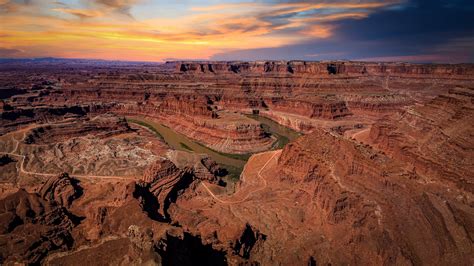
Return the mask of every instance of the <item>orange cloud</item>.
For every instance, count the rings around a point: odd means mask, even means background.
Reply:
[[[310,26],[301,31],[302,34],[313,37],[323,38],[327,38],[331,36],[332,34],[331,29],[333,28],[329,26],[313,25],[311,26]]]
[[[56,8],[52,10],[56,11],[61,12],[69,14],[82,18],[89,18],[102,16],[103,14],[101,11],[88,9],[79,9],[61,8]]]
[[[52,56],[154,61],[172,57],[189,58],[208,58],[217,53],[230,50],[277,47],[317,38],[329,38],[333,30],[330,22],[342,19],[356,19],[368,16],[372,10],[385,6],[395,1],[364,2],[356,1],[333,3],[293,3],[279,4],[257,3],[223,4],[200,7],[193,7],[175,17],[144,19],[137,17],[130,19],[119,14],[130,15],[131,6],[144,1],[130,0],[94,0],[87,5],[72,8],[63,4],[45,5],[33,7],[22,6],[11,12],[0,15],[0,49],[7,51],[22,50],[21,56]],[[335,13],[324,15],[306,15],[294,16],[290,15],[313,10],[339,8]],[[11,5],[12,1],[0,0],[0,5]]]
[[[191,7],[192,12],[193,11],[201,11],[208,12],[213,11],[213,12],[217,11],[237,9],[240,10],[244,8],[251,8],[262,7],[262,5],[257,3],[230,3],[228,4],[222,4],[212,5],[200,7]]]

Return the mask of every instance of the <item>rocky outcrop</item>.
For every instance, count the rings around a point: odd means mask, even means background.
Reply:
[[[172,234],[167,234],[158,244],[157,251],[163,259],[163,265],[194,265],[198,262],[204,265],[228,265],[226,255],[225,257],[225,252],[213,249],[212,245],[208,244],[203,244],[201,238],[198,236],[194,236],[186,232],[178,235]]]
[[[474,116],[474,90],[467,88],[457,88],[451,90],[446,94],[437,97],[425,105],[411,107],[405,111],[385,118],[374,124],[370,131],[369,142],[395,159],[405,163],[407,168],[415,172],[427,181],[435,179],[453,183],[473,193],[474,187],[471,180],[467,177],[474,176],[472,167],[474,143],[472,139],[472,133],[474,129],[474,125],[470,122]]]
[[[4,99],[9,98],[15,95],[23,94],[27,93],[27,91],[26,89],[22,89],[14,87],[10,88],[4,88],[0,89],[0,99]]]
[[[129,104],[122,104],[117,106],[113,111],[122,115],[146,117],[174,129],[176,131],[215,150],[226,153],[234,153],[243,154],[253,152],[258,152],[270,148],[275,140],[265,133],[260,123],[256,121],[239,114],[227,112],[209,112],[208,116],[199,115],[198,111],[196,115],[184,113],[186,109],[183,109],[181,112],[169,110],[157,104],[148,103],[143,105]]]
[[[39,192],[40,197],[45,200],[49,202],[54,202],[64,207],[69,208],[74,199],[79,198],[82,192],[76,183],[77,181],[69,177],[68,173],[63,173],[57,176],[49,178],[46,182],[41,188]]]
[[[413,104],[413,99],[411,99],[405,95],[394,94],[392,95],[348,95],[344,97],[348,107],[351,112],[363,115],[367,114],[372,115],[382,114],[386,113],[395,112],[400,110],[404,107]]]
[[[234,252],[244,259],[250,259],[251,252],[258,253],[258,248],[262,245],[263,240],[265,242],[266,236],[253,228],[247,223],[243,232],[241,236],[237,241],[234,246]]]
[[[166,115],[181,114],[192,116],[200,116],[212,118],[217,118],[218,116],[216,112],[211,109],[213,108],[209,105],[213,102],[202,95],[175,95],[164,98],[160,105],[155,110]]]
[[[110,137],[114,135],[122,134],[131,132],[131,130],[125,119],[117,117],[113,115],[102,115],[92,118],[75,119],[77,120],[67,123],[63,123],[55,125],[40,126],[33,129],[27,134],[24,140],[25,144],[49,144],[59,142],[78,137],[84,137],[88,135],[92,135],[95,137],[100,139]]]
[[[15,108],[12,110],[0,112],[1,117],[0,122],[0,134],[4,134],[11,131],[17,129],[22,126],[33,123],[38,123],[49,121],[60,120],[66,117],[79,116],[84,116],[89,110],[89,108],[84,106],[70,106],[66,107],[52,107],[20,108]]]
[[[327,119],[332,120],[351,115],[351,114],[347,107],[345,102],[334,98],[335,97],[325,97],[323,98],[315,97],[304,100],[300,100],[292,99],[289,100],[274,98],[265,102],[270,109],[275,111],[280,112],[299,115],[311,118]]]
[[[281,174],[277,175],[285,182],[296,183],[312,183],[316,185],[312,199],[321,210],[325,218],[320,229],[332,236],[335,251],[340,250],[335,247],[342,243],[348,243],[352,251],[332,255],[332,262],[355,261],[355,255],[360,262],[379,260],[384,263],[394,264],[403,263],[436,263],[457,260],[461,263],[470,260],[469,248],[465,249],[460,243],[466,243],[468,235],[452,233],[457,230],[464,230],[466,224],[455,222],[455,213],[450,210],[450,204],[460,205],[469,208],[469,203],[456,196],[468,192],[468,188],[452,187],[456,192],[446,192],[446,184],[435,176],[431,176],[433,184],[429,185],[419,181],[420,177],[416,172],[405,169],[399,162],[394,161],[366,146],[355,144],[326,132],[317,131],[312,134],[299,139],[285,148],[279,160]],[[320,254],[315,257],[317,262],[326,260]],[[347,232],[351,228],[352,233],[344,236],[340,232]]]
[[[164,159],[157,161],[146,170],[135,192],[135,196],[141,199],[143,209],[152,217],[159,220],[165,220],[169,219],[168,210],[170,204],[175,201],[179,192],[185,190],[192,182],[194,180],[189,171],[183,171],[179,169],[169,160]]]
[[[154,248],[155,242],[153,238],[153,231],[149,228],[145,229],[135,225],[131,225],[128,229],[127,235],[131,243],[128,254],[132,259],[136,263],[156,265],[161,265],[162,259],[158,254],[154,252]]]
[[[474,73],[474,68],[470,64],[460,65],[444,65],[440,64],[426,65],[422,65],[403,63],[387,63],[343,62],[339,61],[329,62],[284,61],[266,61],[244,62],[240,61],[228,62],[195,62],[167,62],[167,64],[176,66],[174,71],[188,73],[199,73],[218,74],[233,73],[237,74],[242,73],[249,73],[262,74],[266,73],[293,74],[332,75],[342,74],[351,75],[364,75],[373,74],[377,75],[390,74],[427,75],[439,74],[444,75],[469,75]]]
[[[234,195],[219,194],[218,189],[209,185],[180,198],[170,211],[170,216],[194,234],[198,234],[218,248],[232,252],[248,262],[257,261],[263,264],[304,262],[313,261],[319,264],[411,264],[462,263],[473,260],[470,229],[472,222],[472,194],[467,187],[453,185],[432,174],[427,183],[423,176],[405,166],[404,162],[388,156],[367,145],[361,144],[334,133],[316,128],[313,133],[301,137],[289,144],[280,152],[276,151],[252,156],[245,168],[240,182]],[[228,250],[228,242],[233,243],[232,250]],[[227,256],[237,264],[238,258]],[[244,226],[251,223],[251,230]],[[207,189],[212,190],[213,196]]]
[[[145,168],[152,162],[156,160],[157,155],[168,148],[163,142],[150,132],[136,126],[132,129],[124,118],[120,118],[112,114],[104,114],[96,116],[90,116],[73,119],[65,119],[61,121],[38,125],[33,125],[17,134],[16,140],[7,143],[9,151],[17,148],[18,153],[27,157],[22,164],[22,169],[29,172],[53,174],[64,172],[69,172],[81,176],[132,176],[141,175]],[[11,139],[11,135],[5,137]]]
[[[72,247],[73,243],[72,232],[73,227],[77,224],[78,218],[69,212],[66,208],[77,195],[76,189],[71,183],[71,179],[65,174],[58,177],[52,178],[47,181],[40,190],[39,194],[26,192],[23,188],[0,201],[0,218],[1,222],[0,249],[2,264],[6,264],[14,262],[20,262],[30,264],[39,264],[52,250],[66,250]]]
[[[31,264],[39,264],[49,252],[59,249],[69,249],[72,245],[71,230],[74,224],[66,212],[60,207],[54,206],[44,201],[39,200],[38,195],[30,194],[23,190],[20,191],[0,201],[0,205],[2,209],[0,214],[3,226],[0,238],[2,247],[0,249],[2,259],[2,263],[21,262]]]
[[[204,157],[206,158],[201,159],[201,163],[214,178],[212,179],[207,178],[208,181],[214,181],[216,176],[217,177],[223,176],[226,174],[224,169],[219,166],[215,161],[208,157]],[[200,178],[200,179],[205,180],[207,179]]]
[[[10,163],[16,161],[8,155],[3,155],[1,156],[0,157],[0,166],[3,166]]]
[[[167,177],[176,175],[178,173],[180,173],[180,169],[177,168],[170,160],[162,159],[156,161],[146,169],[143,175],[141,180],[146,183],[150,184],[154,182]]]
[[[7,99],[5,104],[24,108],[29,106],[53,105],[58,107],[65,104],[69,106],[86,104],[90,106],[90,112],[106,112],[111,110],[121,114],[134,114],[152,117],[210,147],[222,152],[248,153],[262,151],[271,146],[271,140],[260,134],[259,127],[243,119],[229,123],[221,122],[228,120],[221,110],[245,112],[262,111],[283,113],[277,120],[290,124],[304,132],[310,132],[313,127],[333,127],[325,121],[337,122],[343,120],[371,118],[363,124],[369,124],[382,115],[396,112],[416,102],[423,102],[455,85],[472,85],[473,66],[468,64],[454,65],[421,65],[416,64],[353,62],[258,61],[254,62],[174,62],[152,68],[145,67],[142,72],[135,65],[118,69],[77,66],[82,72],[62,69],[61,65],[48,64],[48,71],[61,76],[60,89],[54,85]],[[312,121],[302,121],[290,115],[302,116]],[[235,143],[226,140],[228,133],[235,138]],[[236,132],[237,128],[247,127],[246,132]],[[43,80],[37,80],[41,85]]]

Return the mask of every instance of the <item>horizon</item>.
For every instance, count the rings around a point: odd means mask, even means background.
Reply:
[[[386,0],[284,1],[239,1],[235,0],[217,1],[204,0],[175,2],[144,0],[70,0],[41,2],[37,0],[2,0],[0,4],[0,58],[36,58],[51,57],[55,58],[142,62],[189,61],[337,61],[431,63],[474,63],[474,2],[466,0]]]
[[[402,64],[425,65],[431,65],[429,64],[438,65],[473,65],[474,62],[456,62],[452,63],[446,62],[420,62],[398,61],[372,61],[350,60],[346,59],[320,60],[311,60],[291,59],[287,60],[269,59],[243,60],[213,60],[191,59],[180,59],[164,61],[150,61],[128,60],[112,59],[90,58],[76,58],[54,57],[38,57],[26,58],[4,57],[0,57],[0,62],[10,60],[14,61],[57,60],[71,60],[94,61],[112,62],[133,63],[165,64],[168,63],[189,62],[196,63],[214,63],[237,62],[247,63],[250,62],[296,62],[300,61],[303,62],[324,63],[329,62],[339,62],[364,63],[371,64],[369,63],[386,64]]]

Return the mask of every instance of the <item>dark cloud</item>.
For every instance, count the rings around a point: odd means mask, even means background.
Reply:
[[[392,57],[409,58],[414,61],[418,61],[417,56],[422,55],[419,61],[432,60],[452,62],[474,62],[474,0],[411,0],[402,5],[379,10],[364,19],[347,19],[329,23],[334,26],[333,35],[328,39],[317,39],[283,47],[232,51],[215,55],[213,59],[225,60],[278,59],[305,59],[309,60],[338,59],[350,59],[381,58]]]
[[[376,13],[366,19],[353,21],[341,21],[335,24],[338,28],[337,33],[339,37],[351,40],[365,41],[370,40],[403,40],[403,42],[413,45],[422,46],[443,42],[447,39],[458,37],[466,37],[473,36],[474,28],[473,11],[474,1],[451,1],[450,5],[444,4],[448,1],[438,0],[418,0],[412,2],[412,5],[401,10],[387,10]]]
[[[62,2],[58,1],[54,1],[52,4],[63,7],[68,7],[68,5]]]
[[[134,4],[138,3],[140,1],[138,0],[94,0],[94,2],[100,5],[110,8],[115,11],[131,17],[130,10]]]
[[[0,4],[0,14],[3,13],[8,13],[15,12],[22,7],[25,6],[31,5],[33,1],[31,0],[8,0]]]
[[[82,0],[83,4],[88,8],[72,8],[66,4],[62,2],[56,1],[52,3],[59,7],[53,10],[73,15],[81,19],[86,19],[90,18],[101,17],[111,14],[111,13],[124,15],[128,17],[133,18],[130,11],[134,4],[138,3],[141,0],[96,0],[90,1]]]

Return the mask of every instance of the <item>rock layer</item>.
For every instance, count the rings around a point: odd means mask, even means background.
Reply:
[[[88,135],[92,135],[97,138],[105,138],[117,135],[131,132],[130,128],[125,119],[109,115],[102,115],[90,119],[86,117],[85,119],[78,119],[72,123],[65,123],[57,125],[50,125],[37,127],[30,131],[25,137],[24,142],[28,144],[49,144],[57,142],[61,142],[71,138],[84,137]]]
[[[339,74],[354,75],[374,75],[393,74],[416,75],[436,74],[441,75],[470,75],[474,74],[472,66],[468,64],[453,66],[448,64],[444,65],[430,65],[399,63],[382,63],[348,62],[317,62],[295,61],[266,61],[244,62],[240,61],[228,62],[188,62],[184,61],[182,62],[167,62],[170,66],[174,66],[176,72],[195,73],[213,73],[217,74],[240,73],[277,73],[297,75],[305,74],[318,75],[335,75]]]
[[[257,124],[237,115],[231,123],[225,110],[269,112],[276,119],[307,133],[317,127],[333,128],[341,121],[369,124],[382,115],[396,112],[416,102],[424,102],[456,85],[471,85],[474,66],[468,64],[454,65],[423,65],[399,63],[273,61],[253,62],[172,62],[162,65],[144,66],[140,68],[135,65],[125,66],[119,69],[103,67],[96,68],[81,63],[70,69],[65,69],[59,64],[40,65],[24,70],[19,66],[9,77],[36,71],[47,73],[52,78],[61,75],[61,82],[57,83],[38,78],[39,87],[25,94],[14,95],[4,101],[8,105],[22,106],[14,111],[4,111],[2,115],[7,123],[9,118],[18,117],[16,124],[26,116],[27,106],[51,104],[59,108],[63,105],[89,105],[92,112],[112,111],[123,114],[136,114],[152,117],[210,147],[222,152],[248,153],[266,150],[272,142]],[[7,80],[0,80],[0,84],[12,84]]]
[[[193,177],[189,172],[180,170],[169,160],[158,160],[147,169],[144,174],[141,183],[139,183],[139,190],[135,192],[137,197],[141,197],[143,202],[143,207],[156,205],[158,209],[151,209],[147,210],[152,217],[155,216],[165,220],[170,218],[167,211],[170,204],[175,201],[179,191],[186,189],[193,182]]]
[[[474,90],[467,88],[454,88],[448,93],[437,97],[425,105],[412,107],[403,112],[388,117],[374,124],[371,129],[368,142],[386,153],[391,157],[406,163],[407,167],[411,169],[426,181],[437,179],[452,183],[471,192],[474,192],[473,180],[469,178],[474,176],[472,165],[474,141],[472,137],[474,126],[471,121],[474,116]]]
[[[77,217],[71,214],[67,209],[73,199],[79,196],[77,188],[72,185],[71,180],[66,173],[57,177],[52,178],[47,181],[40,190],[40,194],[34,193],[29,193],[23,189],[0,200],[0,216],[2,228],[0,239],[1,246],[0,251],[2,263],[6,264],[16,262],[21,262],[31,264],[39,264],[52,250],[65,250],[71,248],[73,243],[72,230],[77,221]]]
[[[397,265],[444,264],[471,265],[473,261],[474,217],[472,169],[473,65],[415,65],[396,63],[320,62],[180,62],[161,65],[135,63],[86,63],[74,60],[66,66],[56,63],[0,66],[0,87],[18,87],[3,93],[0,108],[2,116],[0,137],[2,181],[0,185],[0,263],[61,264],[190,264],[197,262],[216,265],[372,264]],[[269,149],[274,141],[260,124],[244,115],[252,113],[268,117],[306,133],[283,148],[251,155],[238,181],[218,180],[224,171],[205,155],[171,150],[153,132],[111,114],[142,116],[163,124],[217,150],[240,153]],[[66,175],[53,176],[68,169],[79,181]]]

